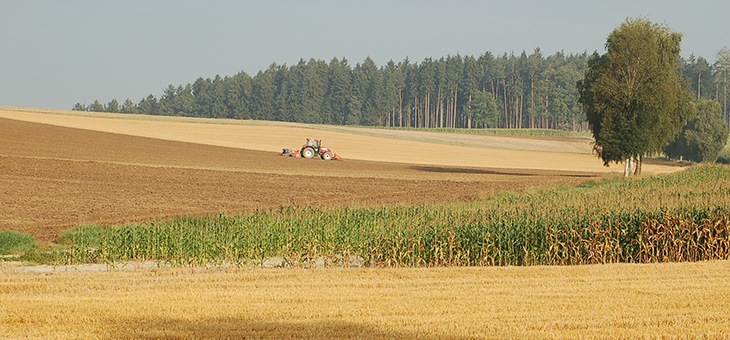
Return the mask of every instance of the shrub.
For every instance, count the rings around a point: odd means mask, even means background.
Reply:
[[[35,243],[32,236],[28,234],[21,233],[17,231],[13,230],[4,230],[0,232],[0,255],[18,254],[18,253],[27,251],[35,247]]]
[[[722,150],[721,150],[719,154],[716,162],[720,164],[730,164],[730,148],[726,147]]]
[[[694,162],[714,162],[718,159],[718,155],[725,145],[728,138],[728,130],[722,119],[720,104],[716,101],[712,100],[703,100],[696,104],[697,110],[697,114],[694,118],[689,120],[675,140],[668,144],[664,151],[667,156],[674,159],[681,159],[690,160]]]

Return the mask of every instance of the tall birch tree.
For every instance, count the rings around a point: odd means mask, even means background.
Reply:
[[[593,54],[589,59],[587,72],[584,79],[578,82],[579,101],[583,106],[595,139],[594,150],[607,167],[612,162],[625,164],[624,175],[640,174],[642,157],[660,152],[681,130],[692,112],[691,105],[692,96],[676,67],[680,52],[681,34],[671,31],[667,26],[653,23],[643,18],[626,20],[608,36],[605,47],[607,51],[604,55]]]

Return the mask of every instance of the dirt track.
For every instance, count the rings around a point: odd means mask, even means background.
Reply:
[[[64,230],[81,223],[109,224],[144,221],[184,214],[246,212],[261,208],[266,209],[290,204],[307,205],[343,205],[417,204],[431,202],[469,201],[503,190],[519,191],[529,187],[556,183],[577,184],[601,173],[499,169],[374,162],[351,160],[341,162],[297,159],[279,156],[275,153],[148,138],[71,128],[0,118],[0,229],[13,229],[33,234],[38,241],[52,241]]]

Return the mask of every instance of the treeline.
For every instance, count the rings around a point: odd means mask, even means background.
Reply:
[[[716,55],[715,63],[710,64],[705,58],[692,55],[689,58],[681,60],[678,66],[680,72],[688,82],[691,90],[698,102],[704,99],[713,100],[717,101],[721,107],[722,118],[726,125],[730,126],[730,108],[728,108],[728,88],[730,84],[730,49],[725,45]]]
[[[198,79],[185,85],[169,85],[159,98],[152,94],[136,103],[129,99],[121,103],[115,99],[104,105],[97,100],[88,105],[77,103],[72,110],[198,117],[267,120],[340,125],[441,128],[541,128],[575,130],[586,130],[585,116],[577,102],[576,82],[583,77],[587,64],[588,55],[558,53],[545,57],[538,48],[531,53],[494,55],[488,51],[478,57],[456,55],[438,59],[427,58],[418,64],[407,59],[397,63],[392,60],[380,67],[369,57],[352,67],[346,58],[334,58],[328,63],[323,60],[301,60],[293,66],[272,64],[268,69],[260,71],[253,77],[244,72],[231,76]],[[723,74],[717,71],[717,64],[711,65],[703,58],[691,58],[678,65],[698,97],[716,99],[723,103],[721,96],[726,96],[727,72],[724,83],[716,79]],[[724,118],[727,123],[727,107],[723,105]]]

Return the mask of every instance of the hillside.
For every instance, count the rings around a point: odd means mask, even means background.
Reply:
[[[495,168],[618,173],[623,170],[619,166],[604,167],[599,159],[592,155],[590,140],[582,137],[545,137],[493,136],[394,130],[376,130],[364,128],[341,127],[275,122],[203,119],[115,114],[87,113],[0,107],[0,117],[38,123],[174,141],[280,153],[282,148],[299,148],[307,137],[322,139],[327,146],[348,160],[359,160],[459,167]],[[647,173],[660,173],[676,171],[676,167],[651,164],[647,164],[643,170]]]
[[[233,214],[294,204],[306,206],[413,204],[476,200],[503,190],[520,191],[530,187],[557,184],[575,185],[588,179],[606,175],[615,169],[603,168],[597,159],[579,148],[588,141],[562,137],[551,139],[462,135],[348,128],[353,131],[332,131],[326,127],[266,122],[240,122],[115,115],[75,115],[71,112],[5,108],[0,111],[0,134],[4,149],[0,154],[0,189],[3,195],[0,204],[0,229],[13,229],[30,233],[40,241],[53,241],[63,231],[79,224],[98,223],[103,225],[146,221],[186,214],[226,213]],[[306,137],[317,137],[345,158],[344,162],[299,159],[277,156],[282,147],[298,147]],[[544,144],[565,152],[550,152],[530,150]],[[646,166],[653,171],[673,171],[672,167]],[[503,148],[488,147],[501,139]]]
[[[50,267],[41,275],[12,263],[0,262],[0,315],[7,315],[0,325],[0,336],[62,339],[107,334],[122,338],[202,337],[314,338],[321,337],[402,339],[536,338],[726,337],[727,333],[727,260],[689,263],[479,267],[282,269],[185,267],[170,269],[131,270],[142,263],[123,263],[121,271],[77,273],[75,266]],[[266,122],[238,122],[110,115],[80,116],[37,110],[1,109],[0,117],[0,228],[31,233],[38,242],[56,242],[61,232],[83,223],[113,224],[148,221],[183,214],[235,214],[293,204],[309,206],[349,206],[412,205],[430,220],[432,211],[417,204],[437,203],[435,214],[449,209],[447,202],[476,200],[505,190],[541,193],[525,206],[549,215],[560,209],[561,203],[542,210],[544,197],[583,193],[599,197],[611,187],[535,190],[531,188],[557,184],[574,185],[619,171],[604,168],[590,152],[589,140],[578,138],[495,137],[301,125]],[[725,196],[724,182],[705,180],[704,187],[670,185],[659,195],[644,187],[642,195],[615,202],[616,207],[657,202],[706,202],[709,193]],[[319,137],[348,160],[341,162],[278,157],[280,147],[298,145],[307,137]],[[598,199],[577,199],[576,205],[609,211]],[[648,163],[646,171],[669,172],[680,168]],[[624,187],[668,178],[615,182]],[[508,202],[520,196],[507,193],[495,197],[494,202]],[[405,213],[407,224],[426,224]],[[443,226],[467,224],[449,219]],[[307,209],[282,209],[282,214]],[[576,171],[576,163],[590,170]],[[368,213],[354,208],[352,214]],[[500,164],[490,168],[478,164]]]

